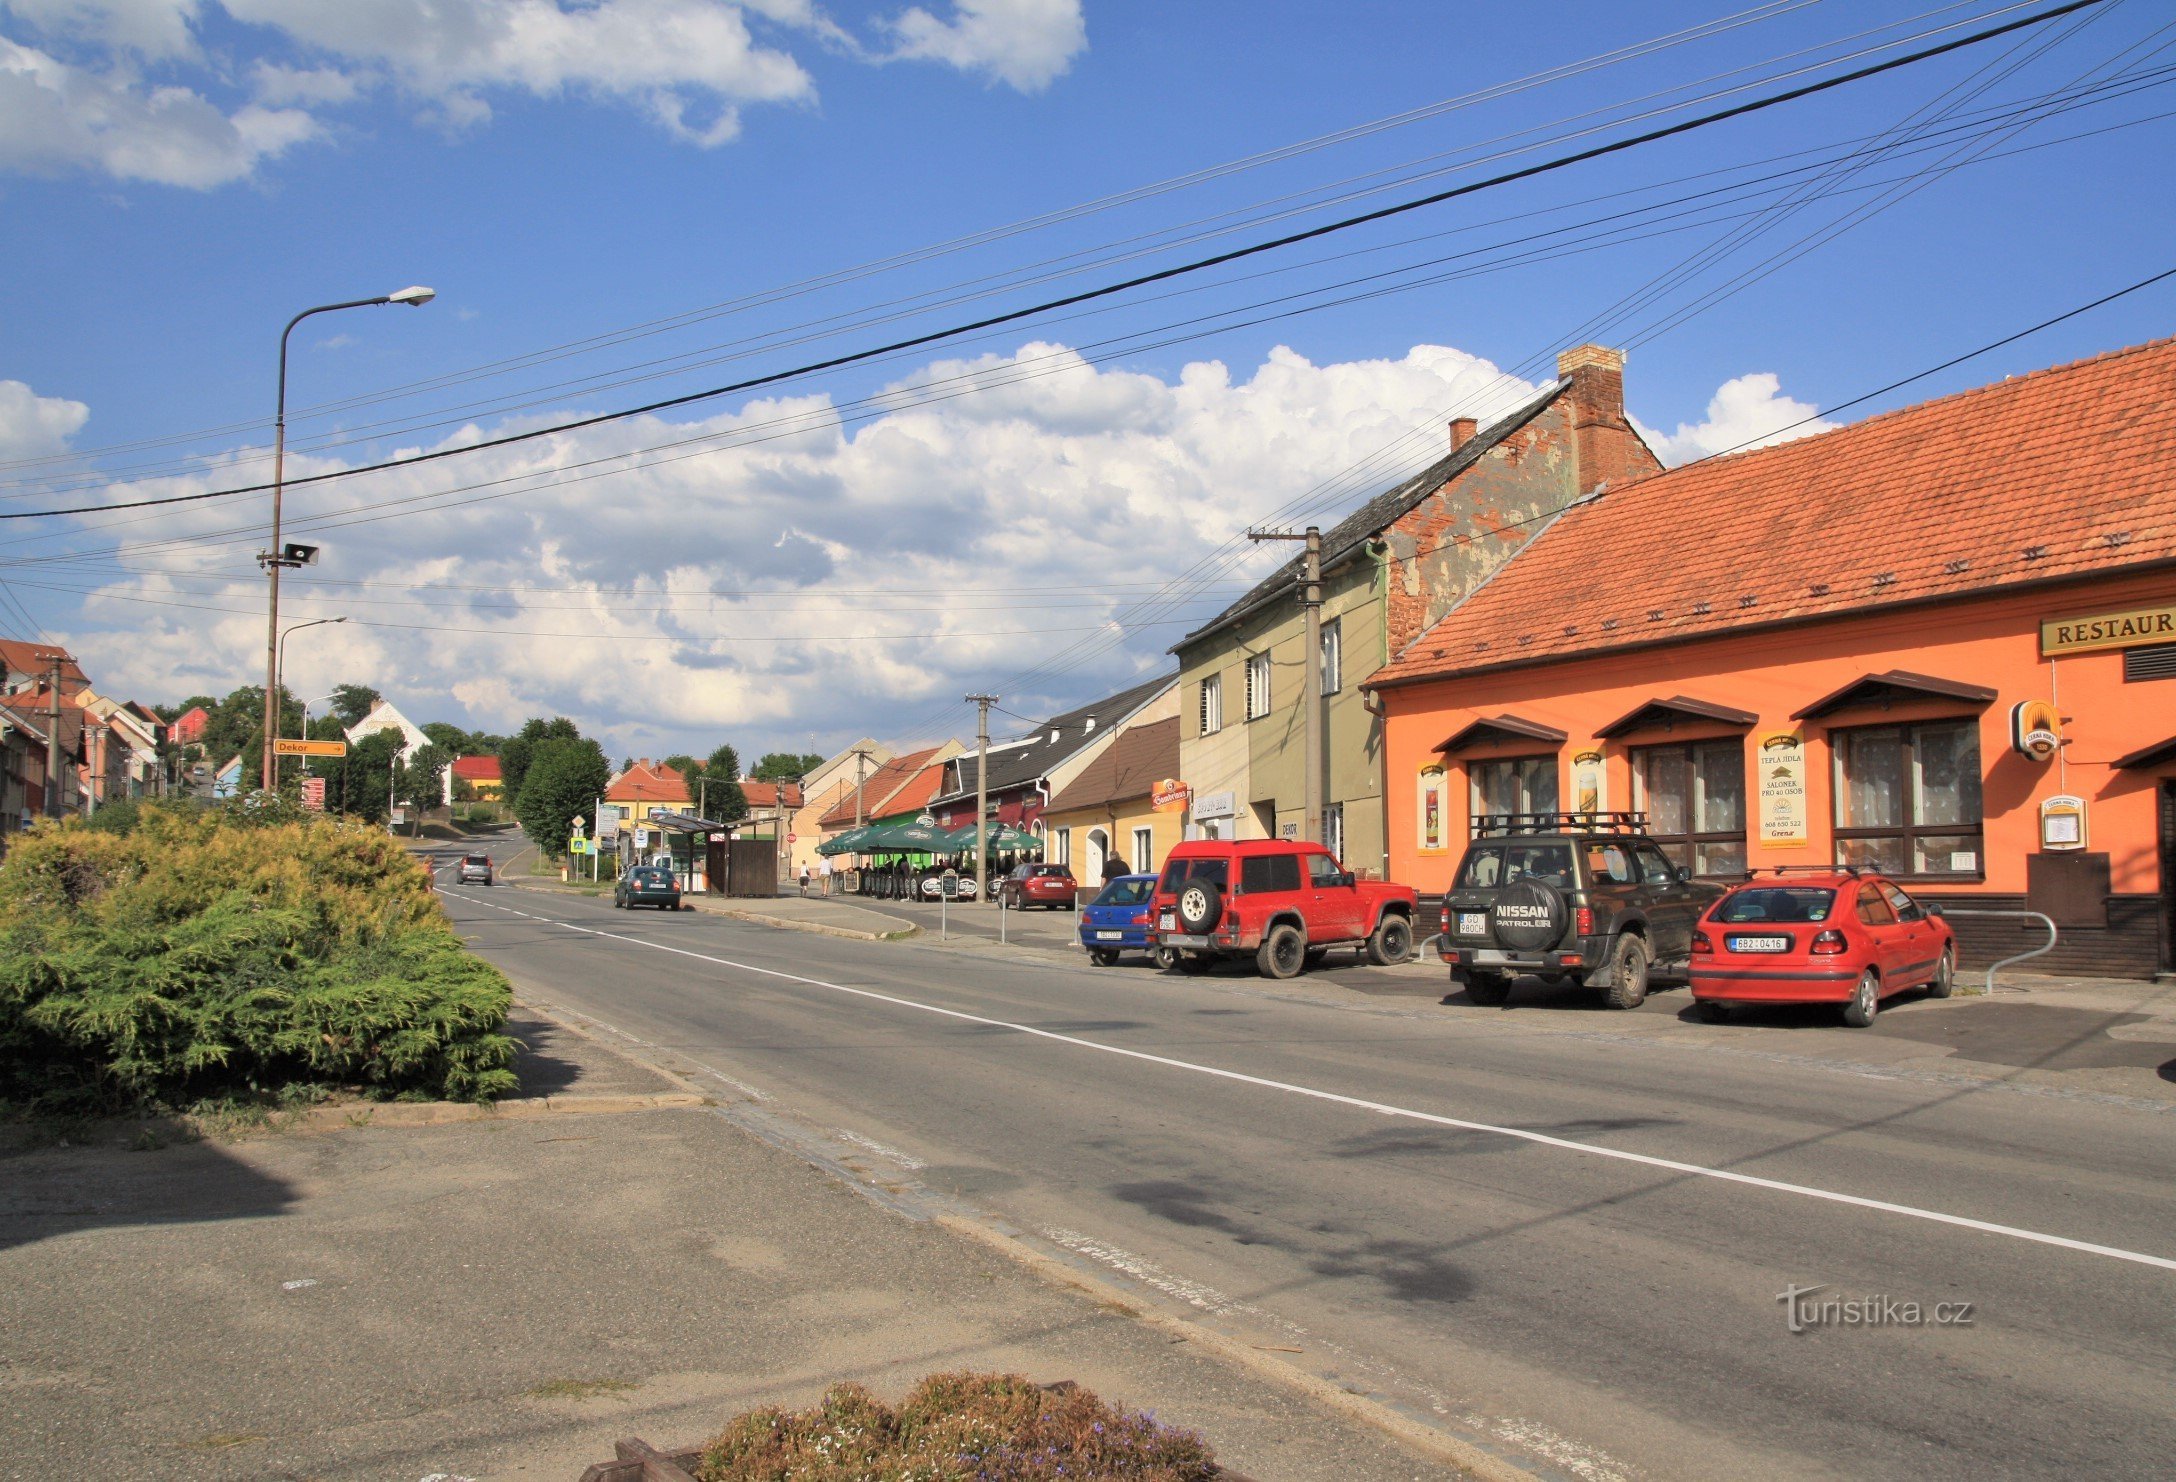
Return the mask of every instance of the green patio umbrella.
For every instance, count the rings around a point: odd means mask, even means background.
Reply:
[[[990,823],[985,826],[985,847],[991,851],[1040,854],[1043,849],[1043,839],[1013,825],[1001,823]],[[952,848],[972,851],[975,845],[975,826],[971,823],[951,832]]]
[[[877,831],[875,826],[863,825],[851,829],[819,845],[816,851],[824,857],[858,850],[869,835]]]

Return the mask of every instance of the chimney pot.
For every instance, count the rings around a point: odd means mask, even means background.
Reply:
[[[1474,437],[1477,431],[1477,420],[1471,417],[1458,417],[1449,423],[1450,447],[1454,452]]]

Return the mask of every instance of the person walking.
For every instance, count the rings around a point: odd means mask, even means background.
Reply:
[[[811,869],[804,863],[801,867],[799,874],[799,888],[801,897],[805,899],[807,896],[811,878]]]

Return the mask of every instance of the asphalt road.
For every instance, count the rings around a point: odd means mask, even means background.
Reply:
[[[1394,993],[1324,1004],[1237,975],[1202,978],[783,932],[695,914],[614,912],[607,899],[447,887],[445,904],[465,935],[532,996],[585,1013],[775,1110],[881,1148],[899,1183],[949,1193],[1319,1372],[1491,1444],[1541,1473],[1583,1477],[2166,1475],[2176,1435],[2176,1122],[2165,1103],[1937,1075],[1883,1075],[1661,1021],[1632,1037],[1598,1014],[1593,1033]],[[1791,1333],[1781,1292],[1814,1287],[1800,1306],[1845,1299],[1872,1304],[1874,1322],[1835,1312]],[[1935,1304],[1969,1303],[1969,1323],[1933,1323]]]

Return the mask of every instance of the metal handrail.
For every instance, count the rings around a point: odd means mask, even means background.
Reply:
[[[2040,912],[2025,910],[1979,909],[1956,909],[1943,906],[1943,916],[2010,917],[2037,919],[2048,931],[2048,939],[2045,944],[2021,953],[1998,960],[1987,968],[1983,993],[1991,996],[1995,990],[1995,976],[1998,969],[2049,953],[2058,943],[2058,928],[2049,916]]]

